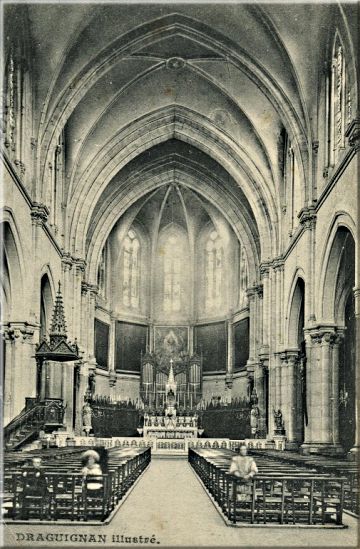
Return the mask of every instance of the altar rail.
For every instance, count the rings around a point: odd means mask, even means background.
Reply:
[[[334,526],[342,526],[344,494],[344,477],[335,478],[325,475],[300,473],[294,474],[263,474],[259,473],[249,485],[246,494],[240,493],[242,483],[240,479],[229,473],[229,457],[223,458],[219,452],[218,458],[212,453],[210,458],[200,454],[195,450],[189,449],[189,462],[227,520],[229,524],[265,524],[274,523],[282,525]]]
[[[143,472],[151,461],[151,450],[147,448],[134,454],[120,455],[109,463],[108,472],[98,477],[93,476],[84,478],[82,474],[74,473],[74,462],[53,464],[49,462],[43,468],[47,484],[47,491],[45,496],[31,495],[24,497],[24,470],[13,470],[10,465],[5,469],[3,477],[4,484],[3,505],[6,520],[18,521],[31,519],[47,521],[89,521],[102,522],[106,521],[136,480]],[[93,489],[94,483],[98,483],[99,489]]]
[[[154,448],[156,438],[150,437],[91,437],[81,436],[69,437],[69,434],[60,432],[53,435],[51,443],[57,447],[82,446],[102,446],[106,448],[120,447],[137,448],[142,448],[149,447]],[[271,450],[275,448],[275,443],[264,439],[246,439],[232,440],[228,438],[190,438],[186,440],[186,453],[189,448],[195,448],[216,449],[218,448],[236,450],[243,442],[251,449],[264,449]]]

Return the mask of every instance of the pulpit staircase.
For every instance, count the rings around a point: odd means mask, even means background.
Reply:
[[[26,405],[22,411],[4,428],[4,445],[6,450],[11,451],[20,449],[25,444],[33,440],[38,437],[41,431],[51,431],[59,428],[63,426],[64,412],[64,408],[62,399],[45,399],[41,401],[31,398],[26,400]]]

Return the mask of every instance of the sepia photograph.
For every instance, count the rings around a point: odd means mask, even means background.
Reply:
[[[2,0],[0,10],[2,107],[1,111],[0,296],[1,428],[0,544],[6,548],[173,547],[314,548],[357,547],[359,523],[360,273],[359,168],[359,3],[355,1],[139,1]]]

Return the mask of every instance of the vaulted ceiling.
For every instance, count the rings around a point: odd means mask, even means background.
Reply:
[[[8,36],[27,21],[31,51],[36,124],[39,197],[44,196],[47,183],[46,166],[61,135],[66,148],[66,175],[64,196],[68,209],[68,247],[89,259],[89,249],[93,247],[99,257],[100,249],[118,217],[141,197],[162,185],[178,182],[201,193],[234,222],[236,212],[238,217],[238,232],[253,240],[254,265],[279,253],[278,229],[280,206],[278,187],[280,175],[278,140],[284,126],[293,142],[304,187],[311,173],[310,156],[316,129],[319,71],[325,59],[330,29],[338,18],[346,19],[345,8],[333,5],[305,4],[152,5],[100,4],[35,4],[7,6],[5,12]],[[102,225],[106,226],[97,245],[93,245],[96,231]]]

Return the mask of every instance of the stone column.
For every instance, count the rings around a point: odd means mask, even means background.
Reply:
[[[319,326],[307,333],[311,338],[311,350],[308,355],[307,370],[307,390],[309,425],[305,432],[305,441],[303,447],[304,451],[314,453],[324,452],[332,454],[341,453],[342,450],[338,442],[338,376],[339,360],[338,353],[339,337],[336,328],[324,327]]]
[[[232,319],[228,319],[227,324],[227,368],[225,382],[228,389],[232,388],[233,381],[234,359],[234,333]]]
[[[34,321],[39,322],[40,320],[40,297],[39,293],[40,283],[40,267],[43,263],[41,245],[40,246],[41,238],[41,234],[48,218],[49,212],[48,208],[43,203],[34,202],[30,211],[32,226],[32,249],[33,259],[31,267],[32,281],[39,281],[39,285],[34,283],[31,288],[32,296],[30,301],[31,305],[31,310],[30,314]]]
[[[254,375],[254,384],[258,400],[258,406],[260,413],[259,421],[259,425],[258,429],[261,437],[266,437],[266,404],[265,381],[265,370],[266,370],[263,360],[255,366]]]
[[[111,398],[115,398],[115,388],[117,380],[116,372],[115,367],[115,337],[116,317],[111,315],[110,320],[111,320],[110,324],[109,335],[109,348],[108,352],[109,360],[109,378],[110,394]]]
[[[360,358],[359,354],[360,342],[360,287],[353,289],[355,301],[355,415],[356,421],[355,438],[355,442],[354,447],[350,450],[349,455],[349,459],[357,459],[360,453],[360,435],[359,431],[360,427],[359,423],[360,415],[360,407],[359,403],[360,395],[360,373],[359,362]],[[359,138],[357,142],[359,145]],[[359,231],[360,233],[360,226]]]
[[[83,306],[82,297],[82,280],[84,275],[86,262],[80,258],[73,258],[73,267],[72,271],[73,277],[73,302],[72,315],[73,319],[72,324],[72,330],[70,338],[72,341],[76,339],[79,343],[81,340],[82,306]]]
[[[255,362],[256,352],[256,330],[255,307],[255,287],[251,287],[246,290],[246,294],[248,299],[249,311],[249,355],[248,364],[251,365]]]
[[[36,397],[37,366],[35,359],[35,346],[39,338],[39,324],[32,324],[25,322],[11,322],[10,324],[15,336],[14,361],[14,374],[16,391],[13,396],[15,409],[13,410],[16,416],[24,406],[26,397]],[[19,383],[20,380],[26,380],[26,382]]]
[[[98,291],[97,286],[90,284],[89,287],[89,307],[88,330],[88,344],[89,356],[93,357],[95,356],[94,333],[95,309],[96,303],[96,298]]]
[[[75,435],[82,435],[82,410],[84,403],[84,398],[88,385],[88,369],[86,361],[79,361],[76,366],[79,368],[78,373],[76,389],[76,404],[75,427]]]
[[[305,296],[305,311],[308,321],[315,322],[315,297],[314,293],[315,279],[315,268],[316,246],[315,232],[316,226],[316,214],[314,206],[302,208],[298,216],[300,223],[308,233],[307,248],[308,253],[307,260],[308,273],[309,275],[307,280]]]
[[[65,317],[66,321],[67,333],[71,336],[73,332],[72,312],[73,304],[72,272],[73,260],[69,253],[64,253],[62,259],[63,285],[63,297]]]
[[[73,402],[74,382],[74,374],[75,362],[67,362],[56,365],[61,372],[62,379],[61,380],[61,397],[65,406],[64,423],[66,425],[67,431],[72,432],[73,430],[73,420],[75,411]]]
[[[194,353],[194,326],[192,323],[189,327],[189,354],[191,357]]]
[[[297,403],[298,403],[297,395],[299,390],[299,382],[297,369],[298,365],[298,349],[290,349],[283,352],[281,356],[283,374],[282,393],[282,410],[285,420],[285,426],[288,443],[287,446],[292,445],[293,448],[297,447],[299,441],[298,422],[298,417],[302,415],[302,409],[298,409]]]
[[[331,413],[331,421],[332,441],[334,445],[340,445],[339,438],[339,349],[343,336],[343,332],[338,332],[334,338],[333,344],[332,357],[331,393],[330,401]]]
[[[270,296],[269,271],[269,264],[264,263],[260,267],[260,271],[262,282],[263,295],[262,306],[262,346],[263,352],[268,352],[269,346],[269,336]]]
[[[14,334],[6,327],[2,326],[2,333],[4,349],[3,363],[4,373],[3,380],[4,378],[3,395],[3,420],[4,426],[8,424],[14,416],[14,401],[13,397],[15,389],[14,368]]]

